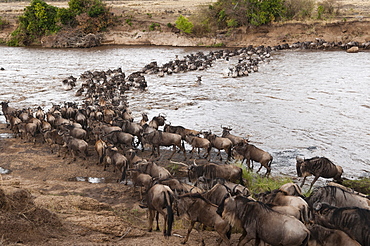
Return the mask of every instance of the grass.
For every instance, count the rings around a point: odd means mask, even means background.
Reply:
[[[284,184],[293,182],[291,178],[287,177],[278,176],[276,177],[267,177],[261,176],[261,175],[249,170],[243,165],[239,162],[234,163],[234,165],[241,167],[243,170],[243,178],[244,178],[246,182],[245,186],[249,189],[252,194],[259,193],[267,191],[271,191],[275,189],[277,189]]]
[[[369,196],[370,194],[370,178],[360,178],[362,179],[354,180],[344,180],[343,183],[344,186],[351,188],[358,192],[365,194]]]

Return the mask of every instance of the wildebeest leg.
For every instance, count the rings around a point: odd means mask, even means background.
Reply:
[[[300,187],[303,187],[304,184],[307,176],[306,175],[303,179],[302,183],[301,183]]]
[[[228,222],[224,221],[221,223],[216,223],[214,227],[215,227],[215,229],[218,233],[220,236],[220,241],[219,239],[218,245],[221,245],[222,242],[224,242],[228,245],[230,245],[230,243],[228,235],[230,236],[231,232],[230,230],[231,230],[230,226],[229,226]]]
[[[310,189],[308,190],[311,190],[314,184],[318,179],[320,176],[315,176],[315,177],[310,186]]]
[[[244,229],[242,233],[242,234],[239,239],[238,246],[243,245],[244,245],[248,242],[245,242],[245,239],[247,235],[247,233]]]
[[[168,159],[169,161],[171,159],[176,152],[176,145],[173,145],[173,151],[171,155]]]
[[[149,208],[149,215],[148,222],[149,226],[148,227],[148,231],[151,232],[152,230],[153,222],[155,215],[156,211],[154,210],[150,210]]]
[[[157,210],[156,215],[156,231],[160,231],[159,224],[159,213]]]
[[[188,240],[190,233],[192,230],[196,222],[195,221],[191,221],[190,227],[188,228],[188,232],[183,242],[181,243],[184,244],[188,241]]]

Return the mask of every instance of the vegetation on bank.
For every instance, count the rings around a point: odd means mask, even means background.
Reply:
[[[215,33],[221,30],[231,30],[238,27],[245,26],[259,26],[278,21],[314,19],[324,19],[339,15],[341,6],[336,0],[323,0],[317,4],[315,0],[228,0],[219,0],[212,5],[204,6],[196,13],[189,18],[187,25],[176,25],[176,27],[185,33],[192,33],[196,35],[203,35],[209,33]],[[185,23],[181,15],[178,19],[181,23]],[[192,24],[191,30],[189,31],[190,24]]]
[[[16,30],[11,34],[11,38],[8,42],[8,46],[26,46],[39,41],[43,36],[53,34],[63,29],[70,28],[78,29],[85,33],[95,33],[100,31],[112,24],[113,20],[108,7],[100,0],[71,0],[68,2],[69,8],[59,8],[48,4],[42,0],[32,0],[29,7],[28,5],[25,9],[24,14],[19,17],[19,24]]]
[[[208,34],[214,34],[220,31],[227,32],[242,26],[258,26],[268,24],[272,22],[289,20],[320,19],[330,18],[339,14],[341,6],[339,5],[338,0],[322,0],[318,2],[315,0],[220,0],[210,5],[201,7],[197,12],[188,17],[180,15],[174,23],[168,23],[167,26],[176,26],[181,32],[198,36],[202,36]],[[30,5],[26,7],[23,15],[19,17],[19,25],[12,34],[10,39],[7,45],[14,46],[25,46],[40,43],[41,37],[54,34],[62,30],[76,30],[87,34],[99,32],[114,24],[116,18],[110,13],[110,9],[103,2],[103,0],[70,0],[68,3],[69,8],[59,8],[48,4],[43,0],[31,0]],[[149,26],[149,31],[162,31],[160,24],[154,22]],[[133,25],[135,15],[132,18],[126,19],[124,24]],[[6,20],[0,19],[0,29],[3,24]],[[147,17],[152,17],[149,12]]]

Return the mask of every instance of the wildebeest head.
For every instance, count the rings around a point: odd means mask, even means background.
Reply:
[[[300,156],[297,156],[296,159],[296,168],[298,177],[302,177],[302,170],[305,170],[304,158]]]

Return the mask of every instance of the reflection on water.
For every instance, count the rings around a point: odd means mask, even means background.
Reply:
[[[159,114],[166,114],[169,122],[173,125],[179,125],[198,130],[211,130],[217,134],[221,133],[221,125],[230,126],[234,135],[244,136],[249,135],[251,143],[271,153],[274,157],[272,174],[295,174],[295,157],[300,154],[308,158],[315,156],[325,156],[344,168],[344,176],[348,178],[363,176],[368,176],[370,161],[370,146],[368,124],[370,120],[370,100],[369,96],[370,68],[370,53],[366,52],[351,54],[341,51],[330,52],[320,51],[283,51],[273,54],[273,59],[270,63],[261,65],[258,73],[252,73],[249,77],[229,78],[224,76],[225,70],[237,62],[237,58],[227,61],[219,60],[209,70],[175,74],[161,78],[154,75],[145,75],[148,86],[146,93],[135,91],[128,93],[129,103],[136,121],[140,120],[142,112],[146,112],[150,118]],[[51,49],[0,47],[5,70],[0,72],[2,77],[1,82],[0,101],[9,100],[12,106],[23,107],[34,107],[38,105],[49,107],[54,103],[60,103],[66,101],[81,101],[74,96],[74,91],[63,91],[61,80],[71,75],[77,77],[86,70],[106,70],[120,67],[127,75],[142,68],[146,64],[156,60],[160,65],[174,59],[176,55],[183,56],[200,50],[192,48],[153,47],[121,47],[82,49]],[[197,75],[202,75],[202,85],[196,86]],[[210,50],[203,49],[205,54]]]

